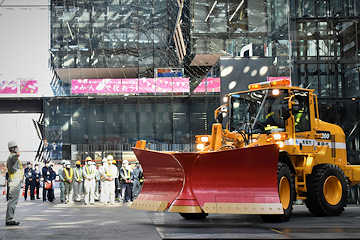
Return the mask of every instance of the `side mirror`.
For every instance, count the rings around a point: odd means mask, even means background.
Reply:
[[[291,116],[290,111],[288,107],[289,106],[283,106],[281,107],[281,111],[280,115],[283,120],[287,120]]]

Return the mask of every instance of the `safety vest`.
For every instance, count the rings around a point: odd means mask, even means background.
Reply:
[[[75,168],[74,171],[75,169],[75,174],[77,181],[82,181],[83,180],[82,176],[81,172],[82,173],[81,169]],[[79,171],[78,170],[80,170],[80,174]]]
[[[17,178],[23,178],[23,169],[22,165],[20,161],[20,159],[18,159],[18,164],[19,162],[20,168],[18,170],[13,173],[10,173],[9,168],[8,169],[9,177],[10,179]]]
[[[107,177],[114,177],[112,171],[112,167],[111,166],[113,165],[110,165],[105,169],[105,173]]]
[[[298,110],[300,111],[296,114],[295,119],[295,125],[298,125],[304,112],[303,110]]]
[[[140,183],[143,183],[144,179],[144,176],[142,170],[139,174],[139,177]]]
[[[126,170],[123,166],[121,169],[123,170],[125,178],[128,179],[130,179],[131,173],[131,171],[127,169]]]
[[[70,168],[70,175],[69,177],[69,172],[67,168],[65,168],[64,170],[67,180],[66,178],[67,181],[73,179],[73,174],[74,172],[72,168]]]
[[[92,168],[90,173],[89,171],[89,167],[86,165],[85,164],[85,168],[88,175],[89,175],[93,174],[93,170]]]

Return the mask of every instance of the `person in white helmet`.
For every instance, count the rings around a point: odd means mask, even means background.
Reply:
[[[125,201],[130,201],[132,200],[131,185],[133,177],[133,172],[130,165],[129,164],[128,160],[125,159],[120,170],[121,189],[121,198],[120,203],[122,203]]]
[[[105,188],[108,189],[107,195],[108,194],[109,196],[110,204],[113,205],[115,205],[115,179],[118,174],[118,170],[116,166],[113,164],[114,160],[112,155],[108,155],[107,157],[108,161],[108,167],[106,170],[106,174],[107,178],[105,182]]]
[[[93,205],[95,200],[95,182],[96,172],[96,168],[92,163],[92,159],[91,157],[87,157],[85,166],[83,167],[84,185],[85,194],[84,201],[85,205],[89,204]]]
[[[71,164],[68,160],[65,165],[67,167],[63,170],[63,174],[65,189],[64,193],[65,197],[65,204],[69,202],[70,203],[74,203],[73,200],[73,189],[74,171],[72,167],[71,169]]]
[[[62,163],[62,167],[59,169],[58,174],[60,181],[60,201],[63,202],[64,202],[64,194],[65,188],[63,175],[63,171],[65,167],[66,161],[67,160],[62,160],[61,165]]]
[[[100,199],[99,195],[100,181],[100,174],[98,168],[93,160],[92,164],[95,168],[96,171],[95,176],[95,187],[94,196],[96,201],[99,201]]]
[[[10,154],[7,160],[7,168],[9,175],[9,197],[7,206],[6,217],[6,226],[14,225],[18,225],[21,223],[14,220],[15,211],[18,201],[20,193],[21,186],[23,179],[23,168],[21,163],[19,159],[20,154],[19,149],[15,141],[8,141],[8,147]]]
[[[105,170],[108,166],[108,162],[107,158],[103,158],[102,162],[102,166],[99,167],[100,181],[100,202],[104,204],[106,204],[108,200],[107,198],[106,200],[106,193],[105,182],[107,177],[106,174]]]

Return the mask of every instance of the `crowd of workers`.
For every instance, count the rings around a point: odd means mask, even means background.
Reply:
[[[10,155],[7,161],[7,169],[8,167],[7,180],[8,185],[7,196],[8,204],[6,218],[6,225],[19,225],[19,222],[13,220],[16,205],[18,201],[22,180],[25,179],[24,190],[24,199],[27,200],[29,196],[31,200],[40,199],[39,193],[41,187],[43,188],[42,197],[43,203],[49,202],[54,203],[55,197],[54,192],[56,176],[59,176],[60,197],[60,201],[66,204],[68,203],[81,202],[83,196],[85,205],[91,204],[92,206],[97,201],[104,205],[108,204],[115,205],[115,199],[121,203],[126,202],[131,202],[136,199],[140,192],[144,178],[142,169],[138,161],[136,164],[134,170],[128,160],[123,160],[121,168],[119,170],[112,155],[108,155],[106,158],[102,159],[102,165],[98,167],[91,157],[87,157],[83,166],[79,160],[72,169],[70,161],[64,160],[61,163],[62,165],[57,174],[51,161],[46,162],[44,167],[40,170],[39,164],[35,164],[34,168],[29,161],[24,170],[19,159],[19,150],[15,141],[10,141],[8,144]],[[30,196],[27,195],[30,188]]]
[[[38,164],[35,164],[33,169],[29,161],[24,171],[25,185],[24,199],[28,200],[28,189],[30,189],[30,200],[40,199],[39,193],[41,179],[43,182],[43,202],[54,202],[54,189],[56,176],[59,176],[60,197],[60,201],[66,204],[68,203],[81,202],[84,197],[84,204],[94,204],[96,200],[104,204],[110,204],[114,205],[116,200],[122,203],[132,201],[136,198],[141,190],[143,179],[143,172],[138,162],[133,170],[127,159],[122,162],[122,167],[118,169],[112,155],[109,155],[102,160],[102,165],[98,168],[91,157],[86,157],[84,166],[81,166],[81,161],[77,161],[74,168],[71,167],[70,161],[64,160],[61,162],[62,166],[59,170],[57,174],[54,170],[53,163],[47,162],[40,172]]]

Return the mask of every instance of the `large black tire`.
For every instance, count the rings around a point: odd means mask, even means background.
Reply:
[[[295,190],[294,189],[294,181],[289,168],[287,164],[279,162],[278,164],[277,177],[278,186],[280,201],[283,204],[284,214],[272,215],[261,215],[261,217],[264,221],[269,222],[284,222],[289,221],[290,218],[292,213],[293,208],[294,194]]]
[[[349,189],[348,181],[344,173],[338,166],[331,164],[322,164],[314,167],[312,173],[308,176],[306,180],[307,184],[307,198],[305,201],[307,207],[311,213],[317,216],[336,216],[342,213],[347,204],[347,200]]]
[[[207,213],[201,212],[203,213],[179,213],[182,217],[188,220],[194,220],[203,219],[207,217],[208,215],[208,213]]]

